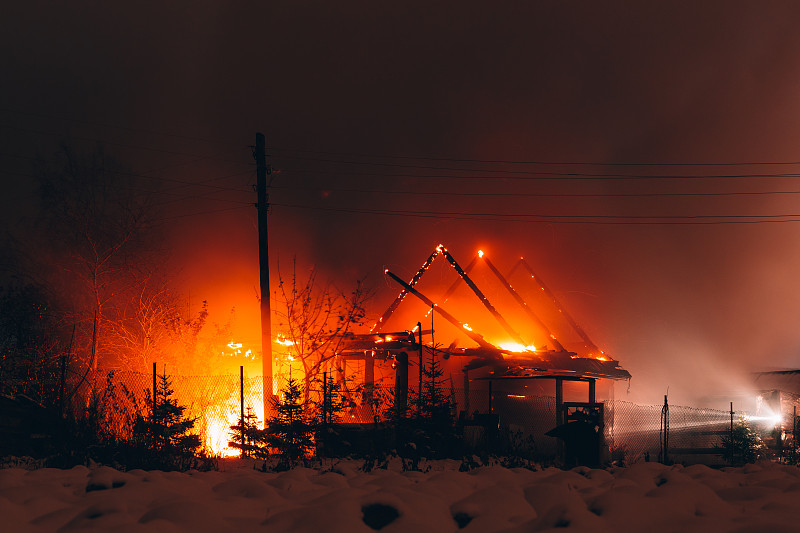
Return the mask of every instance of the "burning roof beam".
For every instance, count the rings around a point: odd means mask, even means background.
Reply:
[[[530,274],[534,281],[551,301],[557,310],[567,321],[570,325],[584,341],[588,349],[593,352],[603,353],[591,340],[586,333],[560,303],[556,297],[544,283],[535,273],[527,262],[522,258],[519,260],[509,273],[508,277],[510,277],[519,265],[522,265]]]
[[[489,301],[486,297],[474,283],[468,275],[460,266],[450,253],[444,247],[440,246],[442,253],[451,265],[470,288],[478,297],[483,304],[506,331],[517,342],[524,346],[527,344],[522,338],[510,325]]]
[[[506,279],[493,264],[487,256],[481,255],[486,264],[506,289],[524,310],[532,321],[540,328],[544,331],[547,336],[552,342],[556,349],[560,351],[565,351],[563,345],[559,342],[546,325],[533,311],[513,288]]]
[[[375,324],[370,328],[369,332],[373,333],[379,325],[384,324],[397,308],[409,292],[410,291],[404,287],[412,288],[419,280],[432,263],[436,256],[440,253],[443,247],[441,243],[427,259],[408,284],[403,283],[404,288]]]
[[[482,347],[490,349],[496,352],[500,349],[488,342],[481,336],[471,331],[462,323],[455,318],[424,295],[390,271],[386,269],[385,273],[402,286],[403,286],[405,291],[415,295],[427,305],[435,310],[444,318],[454,325],[461,331]]]

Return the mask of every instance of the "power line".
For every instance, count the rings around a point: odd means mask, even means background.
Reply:
[[[723,179],[746,178],[795,178],[800,177],[800,173],[753,173],[731,174],[639,174],[605,173],[564,172],[542,171],[511,171],[493,170],[492,172],[517,175],[493,175],[489,174],[477,175],[397,173],[361,172],[320,169],[278,169],[282,172],[293,172],[299,174],[317,174],[351,176],[366,176],[376,178],[391,177],[398,178],[451,179],[474,180],[570,180],[638,180],[661,179],[673,180],[684,179]],[[410,168],[424,168],[436,170],[448,170],[443,167],[406,167]],[[484,170],[472,169],[471,172],[487,172]]]
[[[411,211],[357,208],[341,208],[292,204],[272,203],[271,205],[290,208],[350,213],[425,218],[483,220],[490,220],[512,222],[532,222],[545,223],[623,225],[694,225],[749,224],[787,222],[800,222],[800,214],[760,215],[678,215],[650,216],[612,215],[544,215],[493,213],[444,212],[424,211]],[[766,220],[744,220],[757,218]],[[712,219],[734,219],[732,220],[710,220]]]
[[[272,189],[310,191],[318,191],[345,192],[371,194],[434,196],[497,197],[537,197],[546,198],[573,197],[577,198],[652,197],[714,197],[737,196],[768,195],[789,195],[800,194],[800,191],[751,191],[721,192],[715,193],[707,192],[643,193],[537,193],[515,192],[472,192],[450,191],[417,191],[399,190],[395,191],[375,189],[313,187],[273,186]]]
[[[628,174],[614,173],[606,174],[575,172],[565,172],[495,169],[457,167],[377,162],[358,161],[353,159],[342,160],[323,158],[288,156],[283,156],[278,159],[285,159],[359,166],[369,166],[406,169],[451,171],[462,172],[489,172],[498,174],[521,175],[582,176],[625,177],[677,178],[688,177],[728,177],[761,176],[761,174],[711,175],[704,174],[700,175],[679,175],[671,174],[667,175],[639,174]],[[779,163],[785,165],[795,165],[800,163]],[[768,174],[768,176],[783,176],[784,174]],[[798,176],[797,172],[785,175]],[[696,166],[709,166],[707,165],[692,165]],[[660,165],[665,167],[670,165]]]
[[[383,155],[354,152],[339,152],[284,148],[270,148],[274,150],[301,153],[318,154],[330,156],[353,157],[367,157],[385,159],[431,161],[500,164],[571,166],[617,166],[666,167],[705,166],[721,166],[800,165],[800,161],[758,161],[748,162],[744,161],[734,162],[640,162],[576,161],[519,160],[503,159],[457,158],[429,156]]]

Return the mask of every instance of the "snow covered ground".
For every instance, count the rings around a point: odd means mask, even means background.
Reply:
[[[127,532],[208,532],[241,531],[354,533],[374,531],[364,520],[386,532],[519,532],[552,530],[580,532],[762,532],[779,533],[800,531],[800,469],[769,463],[717,470],[700,465],[686,467],[644,463],[608,471],[579,468],[570,471],[511,469],[493,466],[460,473],[456,462],[435,462],[427,473],[399,471],[398,465],[363,473],[358,461],[327,464],[328,471],[300,468],[280,473],[263,473],[243,464],[225,466],[223,471],[181,473],[137,470],[123,473],[107,467],[77,467],[69,470],[8,468],[0,470],[0,532],[102,531]]]

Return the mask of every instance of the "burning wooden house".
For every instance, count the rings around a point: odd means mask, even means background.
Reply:
[[[546,431],[574,420],[594,419],[602,432],[604,416],[602,401],[598,401],[598,385],[606,399],[613,381],[630,379],[630,374],[615,360],[599,349],[525,260],[520,258],[508,274],[503,275],[484,253],[480,251],[464,269],[443,245],[439,245],[408,283],[387,269],[384,273],[401,287],[401,291],[366,335],[351,335],[338,354],[340,365],[363,368],[362,406],[370,405],[377,382],[393,381],[395,406],[400,410],[412,409],[407,398],[423,389],[423,368],[428,360],[437,360],[447,380],[462,419],[468,423],[479,415],[489,415],[503,425],[532,436],[540,442],[555,445],[556,439],[543,438]],[[436,299],[424,294],[417,285],[438,256],[442,256],[457,274],[456,280]],[[499,288],[493,299],[501,293],[505,304],[516,306],[516,327],[495,307],[469,274],[480,263]],[[384,329],[409,295],[421,303],[424,316],[413,328],[388,332]],[[568,346],[550,325],[548,316],[560,322],[578,338]],[[471,307],[451,300],[459,287],[467,287],[473,301]],[[528,295],[515,289],[509,281],[517,271],[524,275]],[[449,333],[456,338],[447,346],[434,342],[434,333],[440,338]],[[479,327],[474,315],[480,312],[489,322]],[[423,328],[422,321],[437,321],[436,330]],[[371,413],[362,411],[357,418],[367,421],[372,419]],[[534,293],[536,304],[530,304],[530,293]],[[472,346],[458,347],[459,342],[469,342]],[[469,323],[460,320],[469,311]]]

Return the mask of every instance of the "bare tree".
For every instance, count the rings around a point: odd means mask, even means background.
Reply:
[[[125,299],[125,307],[114,320],[106,320],[106,351],[112,362],[107,366],[119,369],[138,369],[148,371],[153,362],[161,362],[174,366],[186,366],[186,362],[195,360],[198,337],[206,322],[208,314],[207,302],[203,302],[200,310],[193,317],[189,315],[178,294],[165,282],[148,281],[136,286],[136,291]]]
[[[355,281],[355,287],[348,293],[342,292],[329,283],[321,284],[317,281],[318,272],[315,267],[310,270],[306,279],[298,279],[295,259],[293,263],[291,280],[285,281],[279,270],[279,283],[277,291],[279,324],[282,333],[291,344],[302,366],[304,374],[303,378],[304,400],[308,400],[312,383],[319,378],[322,372],[331,367],[332,362],[345,341],[348,333],[356,326],[363,326],[365,322],[365,305],[371,296],[371,291],[365,288],[364,280]]]
[[[128,306],[126,299],[135,295],[150,267],[154,249],[151,242],[153,210],[152,196],[136,174],[124,171],[119,164],[105,154],[101,146],[89,155],[80,155],[64,144],[54,156],[37,161],[36,172],[39,183],[45,244],[42,255],[48,254],[72,311],[65,319],[79,325],[78,340],[83,340],[83,349],[89,368],[96,369],[100,358],[106,355],[105,348],[111,323],[119,320]]]

